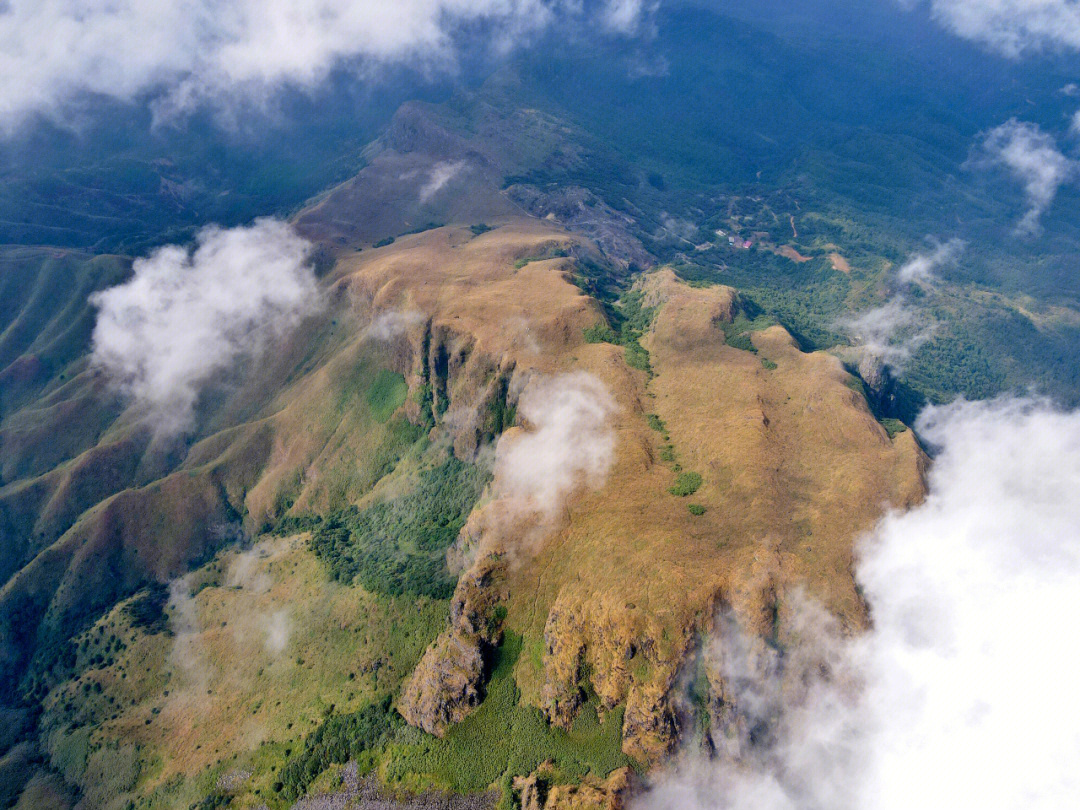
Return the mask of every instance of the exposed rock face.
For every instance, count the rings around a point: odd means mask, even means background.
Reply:
[[[896,381],[889,367],[885,365],[880,357],[873,355],[867,355],[860,360],[858,367],[858,372],[866,386],[872,406],[877,413],[887,416],[893,415],[896,410]]]
[[[481,702],[485,659],[501,636],[501,622],[494,612],[495,592],[490,579],[496,561],[488,559],[478,562],[460,581],[451,605],[450,625],[428,649],[402,692],[397,709],[407,722],[441,738],[451,724],[459,722]]]
[[[502,571],[497,590],[508,610],[507,626],[540,643],[537,655],[520,657],[515,673],[524,700],[542,709],[551,723],[568,728],[590,689],[606,710],[623,704],[623,750],[640,762],[654,763],[672,750],[681,732],[685,668],[712,633],[722,604],[754,638],[775,639],[794,594],[804,591],[834,616],[846,633],[860,630],[867,618],[852,575],[854,539],[878,518],[884,505],[906,506],[922,498],[925,457],[908,431],[889,439],[835,357],[801,352],[785,330],[775,327],[748,335],[756,352],[727,345],[723,324],[732,322],[740,304],[733,291],[723,288],[694,289],[677,281],[669,270],[645,277],[645,303],[658,309],[643,345],[649,350],[652,376],[628,366],[619,346],[563,342],[564,360],[602,380],[620,404],[611,424],[617,437],[615,462],[603,489],[576,491],[540,543],[524,544],[512,530],[482,541],[501,554],[494,562]],[[453,627],[430,650],[410,689],[429,707],[450,706],[463,715],[480,686],[464,691],[440,670],[476,672],[473,655],[460,653],[456,640],[472,640],[476,634]],[[679,469],[699,473],[701,487],[687,499],[669,493]],[[462,545],[478,546],[484,523],[474,515]],[[431,707],[417,719],[437,729],[439,711]],[[530,363],[521,355],[517,375]],[[546,357],[559,352],[543,343]],[[467,577],[461,593],[475,587]]]
[[[649,266],[655,262],[637,237],[633,236],[630,229],[635,224],[632,218],[613,209],[588,190],[580,187],[562,187],[548,193],[530,185],[515,184],[505,190],[510,199],[531,214],[540,218],[550,217],[585,235],[596,242],[609,258],[619,263],[624,269],[633,267],[641,269]]]
[[[549,767],[543,765],[530,776],[516,778],[513,787],[518,794],[521,810],[624,810],[633,786],[633,773],[627,768],[616,770],[605,781],[589,776],[579,785],[550,785],[551,776]]]

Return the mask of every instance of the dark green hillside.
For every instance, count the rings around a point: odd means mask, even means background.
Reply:
[[[93,327],[94,312],[87,300],[90,293],[122,281],[130,271],[130,259],[108,255],[95,256],[65,249],[9,246],[0,248],[0,418],[47,390],[55,390],[76,374],[71,367],[83,359]],[[3,471],[3,475],[11,478],[11,471]]]

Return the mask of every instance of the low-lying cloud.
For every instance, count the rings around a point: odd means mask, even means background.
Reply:
[[[934,243],[929,251],[914,253],[897,271],[897,279],[904,283],[928,284],[935,280],[938,269],[956,261],[964,249],[965,243],[956,237],[947,241]]]
[[[202,626],[197,603],[192,594],[190,575],[171,581],[170,586],[170,594],[168,603],[170,628],[174,638],[169,661],[183,672],[188,682],[185,698],[191,693],[202,695],[213,672],[211,665],[207,658],[201,639]]]
[[[898,294],[883,305],[868,310],[845,322],[845,330],[856,342],[856,353],[860,359],[884,365],[896,370],[902,368],[914,351],[930,337],[930,326],[920,320],[919,312],[908,303],[904,295]]]
[[[494,470],[496,495],[518,513],[533,513],[549,520],[557,514],[566,497],[582,485],[598,488],[603,485],[614,458],[615,438],[612,420],[617,408],[614,398],[598,378],[585,372],[575,372],[533,379],[523,391],[518,404],[518,414],[527,427],[526,431],[504,434],[497,445]]]
[[[393,2],[357,2],[350,0],[170,0],[78,3],[70,0],[11,0],[0,6],[0,127],[10,130],[32,114],[45,114],[62,123],[71,104],[97,95],[125,101],[152,99],[159,116],[171,117],[203,104],[258,103],[279,87],[313,88],[339,67],[362,71],[382,63],[406,61],[433,69],[454,69],[456,32],[486,25],[492,32],[488,46],[502,51],[561,20],[615,34],[634,34],[651,5],[640,0],[604,0],[582,3],[578,0],[397,0]]]
[[[720,632],[721,664],[735,717],[756,724],[753,736],[741,738],[734,723],[734,748],[720,741],[718,757],[690,754],[639,800],[637,810],[912,810],[916,808],[978,808],[982,810],[1052,810],[1080,806],[1080,694],[1076,689],[1080,628],[1072,621],[1080,580],[1080,412],[1061,412],[1042,400],[1004,399],[928,408],[916,428],[938,452],[930,473],[927,500],[909,511],[889,513],[862,543],[856,574],[874,625],[864,637],[845,641],[810,611],[789,604],[796,625],[781,632],[789,641],[778,653],[735,632]]]
[[[878,364],[897,370],[903,367],[914,351],[932,336],[933,327],[910,301],[908,290],[912,284],[927,290],[936,282],[938,270],[956,261],[964,250],[965,242],[955,238],[944,242],[933,242],[930,250],[915,253],[895,272],[895,279],[902,285],[885,304],[865,311],[843,322],[840,327],[856,341],[856,351],[861,363]]]
[[[323,304],[308,257],[312,246],[284,222],[262,218],[250,226],[225,229],[210,226],[199,233],[194,247],[168,246],[134,262],[131,280],[93,295],[90,301],[99,309],[92,340],[92,363],[103,370],[159,433],[173,434],[190,428],[200,389],[215,375],[232,366],[240,356],[258,354],[269,343],[284,336]]]
[[[420,188],[418,194],[420,203],[427,203],[452,180],[459,175],[466,166],[466,161],[461,160],[457,161],[444,161],[436,163],[432,168],[428,178]]]
[[[934,19],[958,36],[977,42],[1009,57],[1019,57],[1028,53],[1051,50],[1080,50],[1080,5],[1074,0],[929,0],[930,12]],[[904,5],[915,5],[909,0]]]
[[[370,324],[365,330],[365,337],[381,342],[389,342],[407,333],[409,329],[423,322],[425,318],[423,313],[415,309],[406,309],[402,310],[386,310],[375,316]]]
[[[1053,136],[1045,132],[1036,124],[1011,119],[1005,123],[989,131],[982,144],[982,153],[974,160],[974,166],[1001,167],[1023,185],[1027,208],[1016,227],[1017,234],[1028,236],[1038,234],[1041,230],[1040,218],[1050,206],[1061,186],[1077,178],[1080,164],[1060,152]]]

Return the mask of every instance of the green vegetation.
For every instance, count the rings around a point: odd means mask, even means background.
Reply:
[[[644,294],[640,291],[629,291],[622,296],[618,303],[619,343],[625,347],[625,359],[629,366],[643,371],[652,376],[649,354],[639,341],[649,327],[655,314],[655,307],[645,307],[644,302]]]
[[[699,504],[688,504],[688,510],[692,515],[699,516],[703,515],[707,509],[703,505]]]
[[[395,242],[395,236],[388,236],[373,243],[373,248],[379,248],[389,246]]]
[[[618,337],[614,330],[606,323],[598,323],[588,327],[583,330],[585,342],[591,344],[600,343],[604,342],[614,344],[618,343]]]
[[[141,629],[148,633],[169,632],[168,618],[165,612],[165,606],[169,597],[169,586],[159,583],[153,583],[135,596],[125,607],[125,612],[133,628]]]
[[[649,352],[635,342],[625,347],[625,359],[628,366],[645,372],[651,375],[652,373]]]
[[[569,255],[562,247],[549,246],[541,253],[536,255],[520,258],[515,261],[513,265],[515,269],[521,269],[530,263],[538,261],[542,261],[555,258],[563,258]]]
[[[294,755],[281,771],[280,780],[274,783],[274,790],[290,801],[294,801],[303,795],[314,780],[333,764],[344,764],[351,760],[370,761],[370,753],[386,740],[393,729],[402,726],[402,720],[391,707],[391,701],[388,697],[378,703],[371,704],[354,713],[339,715],[331,714],[306,740],[302,751]]]
[[[516,423],[517,415],[516,405],[509,405],[508,400],[508,395],[510,380],[509,376],[503,375],[498,382],[495,394],[488,400],[485,417],[482,427],[482,436],[488,441],[496,439],[501,433]]]
[[[420,233],[438,228],[444,227],[445,223],[437,222],[429,222],[421,225],[413,227],[403,232],[402,235],[411,235]]]
[[[470,230],[474,236],[478,236],[489,231],[493,230],[493,228],[484,223],[478,223],[470,226]]]
[[[767,358],[762,358],[761,361],[763,367],[767,370],[775,370],[778,368],[777,364],[773,361]]]
[[[288,536],[305,532],[311,531],[319,525],[322,521],[322,517],[314,514],[301,514],[297,515],[284,515],[271,530],[272,534],[278,536]]]
[[[894,438],[897,435],[906,431],[907,427],[901,420],[893,418],[885,418],[880,421],[883,427],[886,431],[890,439]]]
[[[386,369],[382,369],[377,372],[367,392],[366,399],[374,418],[381,423],[386,423],[397,409],[405,402],[408,392],[408,386],[403,375]]]
[[[310,542],[315,553],[326,562],[333,577],[346,584],[356,581],[372,593],[449,598],[455,583],[446,568],[445,552],[454,540],[488,480],[489,474],[485,468],[450,458],[438,466],[422,470],[412,492],[392,500],[375,503],[360,511],[355,506],[329,514],[314,530]]]
[[[610,323],[598,323],[584,329],[584,338],[587,343],[597,343],[604,342],[624,346],[625,360],[630,367],[646,372],[651,378],[652,372],[649,354],[639,341],[649,327],[655,314],[655,307],[647,307],[643,305],[644,295],[641,291],[632,290],[625,293],[616,301],[614,306],[606,306],[606,312]]]
[[[851,289],[851,279],[846,275],[833,270],[827,259],[820,257],[798,264],[766,251],[739,251],[738,260],[722,268],[697,264],[676,265],[676,272],[685,280],[715,281],[735,286],[740,292],[740,301],[749,324],[730,324],[725,327],[725,335],[730,329],[732,337],[779,322],[807,349],[823,349],[845,342],[845,338],[831,328],[846,312],[846,299]],[[753,345],[747,340],[734,344],[728,343],[742,349]],[[768,316],[772,321],[763,320],[762,315]]]
[[[657,414],[651,413],[646,415],[646,418],[651,429],[655,430],[663,435],[665,439],[669,436],[664,422]]]
[[[740,307],[731,322],[722,322],[721,326],[725,336],[726,344],[735,348],[756,353],[757,349],[753,345],[750,333],[764,329],[775,324],[775,319],[763,313],[750,300],[744,300],[740,302]],[[767,368],[766,361],[762,360],[763,364]]]
[[[680,472],[677,477],[675,484],[668,490],[674,496],[685,497],[694,494],[700,487],[703,481],[701,475],[695,472]]]
[[[403,727],[386,750],[384,772],[391,783],[414,788],[439,788],[462,792],[481,791],[505,777],[530,773],[546,760],[552,760],[561,780],[578,781],[590,772],[604,778],[617,768],[634,764],[621,750],[622,709],[615,709],[601,720],[596,696],[591,693],[568,732],[551,726],[538,709],[522,704],[512,672],[524,645],[521,636],[508,631],[496,653],[495,664],[484,701],[478,709],[440,739]]]

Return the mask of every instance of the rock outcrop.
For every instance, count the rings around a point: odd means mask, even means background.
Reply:
[[[496,611],[495,596],[492,579],[496,561],[490,557],[479,562],[460,580],[451,604],[449,626],[428,649],[404,688],[398,703],[398,711],[407,722],[441,738],[450,725],[459,722],[482,701],[484,676],[491,651],[501,638],[501,618]]]
[[[579,784],[551,784],[553,776],[551,767],[546,763],[527,777],[518,777],[514,780],[513,787],[519,798],[521,810],[624,810],[634,785],[633,772],[626,768],[616,770],[604,780],[589,776]]]

